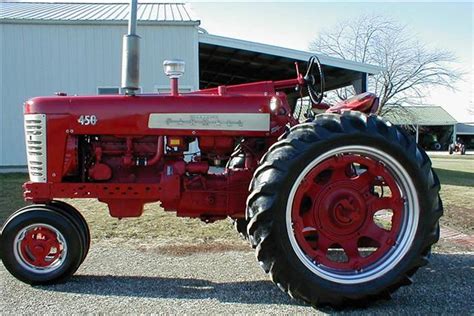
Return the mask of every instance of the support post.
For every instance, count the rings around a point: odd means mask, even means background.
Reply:
[[[419,139],[419,126],[417,123],[416,128],[416,142],[418,145]]]
[[[457,126],[456,122],[453,126],[453,130],[452,141],[454,143],[456,143],[457,137]]]
[[[363,93],[368,91],[368,74],[366,73],[361,73],[360,78],[353,81],[352,80],[352,84],[355,90],[356,94],[358,94]]]

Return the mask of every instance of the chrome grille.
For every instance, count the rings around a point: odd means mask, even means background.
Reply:
[[[25,136],[27,156],[29,174],[30,176],[30,181],[35,182],[47,182],[47,163],[46,140],[46,115],[42,114],[27,114],[24,116],[25,130]]]

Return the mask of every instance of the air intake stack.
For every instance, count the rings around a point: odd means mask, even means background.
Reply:
[[[125,94],[130,95],[134,95],[137,90],[139,90],[139,43],[140,37],[136,34],[137,22],[137,0],[130,0],[130,11],[128,29],[128,34],[123,37],[122,67],[122,74],[121,87]]]

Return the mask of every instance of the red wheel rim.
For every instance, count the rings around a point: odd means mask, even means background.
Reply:
[[[48,272],[59,267],[63,261],[67,250],[62,234],[56,229],[51,226],[44,224],[34,224],[22,229],[18,234],[15,240],[16,244],[16,251],[15,253],[20,264],[29,270],[34,270],[35,272],[42,271]]]
[[[381,162],[368,156],[350,153],[342,153],[328,158],[315,166],[307,173],[297,189],[293,199],[291,214],[294,235],[299,246],[310,260],[315,264],[340,273],[350,273],[368,268],[373,265],[391,250],[395,245],[401,229],[405,207],[405,200],[402,196],[395,177],[389,169]],[[385,228],[374,219],[378,213],[391,213],[391,217]],[[339,249],[339,260],[331,256],[330,250]]]

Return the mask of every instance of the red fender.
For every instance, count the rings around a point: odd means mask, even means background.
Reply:
[[[362,112],[368,114],[377,112],[379,105],[379,98],[374,94],[369,92],[365,92],[354,96],[331,107],[326,110],[326,112],[331,113],[340,113],[347,110],[357,111]]]

